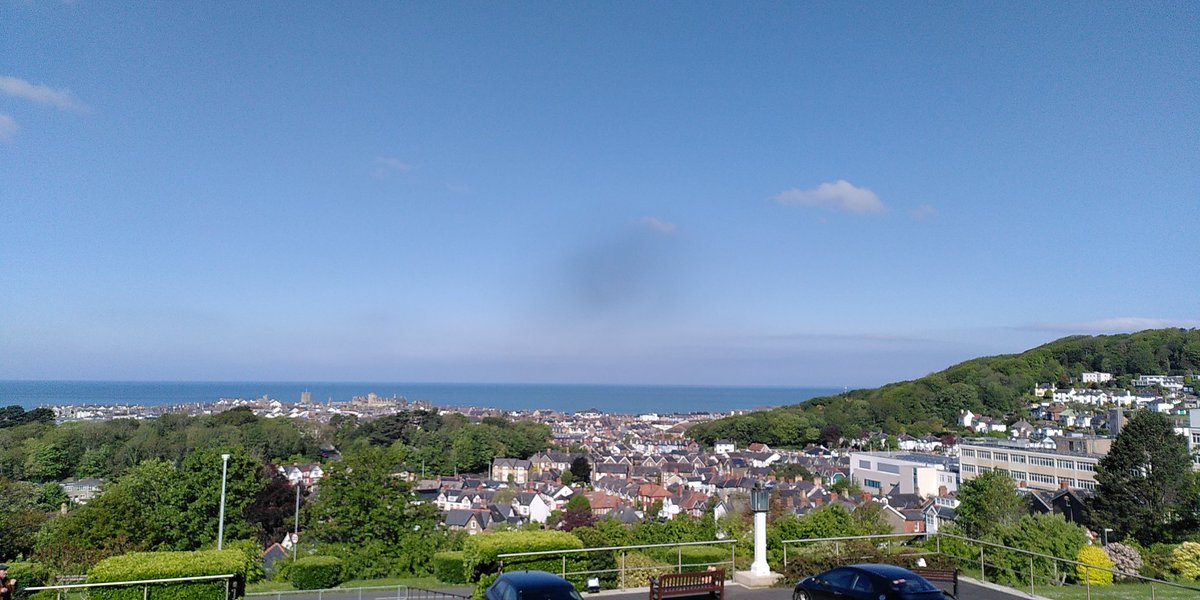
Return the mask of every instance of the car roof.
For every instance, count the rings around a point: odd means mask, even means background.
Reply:
[[[893,565],[883,564],[856,564],[849,567],[867,572],[881,577],[890,579],[913,578],[918,578],[919,575],[907,569]]]
[[[509,571],[502,574],[497,580],[504,580],[515,587],[523,589],[534,589],[575,588],[571,583],[554,574],[545,571],[528,570],[524,571]]]

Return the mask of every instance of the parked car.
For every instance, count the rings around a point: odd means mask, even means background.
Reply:
[[[911,571],[897,566],[880,564],[860,564],[835,568],[800,580],[794,588],[793,600],[942,600],[946,597],[951,597],[919,575]]]
[[[486,590],[486,600],[582,600],[581,595],[570,582],[554,574],[543,571],[513,571],[502,573]]]

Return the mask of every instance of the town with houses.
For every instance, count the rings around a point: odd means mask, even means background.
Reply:
[[[877,502],[895,533],[932,533],[954,518],[959,484],[991,469],[1009,474],[1038,511],[1059,513],[1078,522],[1086,498],[1095,490],[1095,467],[1130,414],[1141,409],[1169,414],[1176,420],[1176,431],[1186,437],[1193,456],[1200,458],[1200,401],[1182,377],[1144,375],[1134,380],[1134,390],[1104,388],[1114,379],[1109,373],[1084,373],[1072,388],[1040,383],[1031,393],[1029,413],[1000,420],[962,412],[959,422],[960,434],[918,437],[867,432],[842,441],[841,446],[782,449],[755,442],[743,447],[723,440],[706,449],[685,436],[688,426],[728,415],[724,413],[610,415],[596,410],[567,413],[553,411],[509,412],[483,407],[445,407],[370,394],[342,403],[313,401],[306,395],[293,406],[266,397],[173,408],[191,414],[208,414],[243,406],[262,416],[327,421],[339,414],[369,419],[403,410],[420,409],[459,413],[473,419],[500,415],[549,425],[555,447],[525,459],[496,457],[487,473],[426,478],[420,473],[399,474],[412,482],[418,501],[433,504],[443,512],[445,526],[475,534],[490,530],[550,522],[574,495],[586,495],[595,516],[626,522],[711,514],[718,518],[730,510],[758,484],[775,491],[779,509],[799,515],[836,503],[852,509],[865,502]],[[168,409],[131,406],[54,406],[59,421],[117,418],[153,418]],[[318,490],[328,464],[276,465],[291,484]],[[102,479],[62,481],[63,488],[75,503],[85,503],[99,491]],[[563,479],[580,459],[586,461],[590,485]],[[321,455],[336,461],[336,448],[325,447]]]

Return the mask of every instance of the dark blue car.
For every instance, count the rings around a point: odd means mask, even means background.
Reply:
[[[859,564],[832,569],[814,576],[807,577],[798,582],[794,589],[793,600],[941,600],[949,596],[920,576],[906,569],[892,565],[874,564]]]
[[[581,596],[572,584],[559,576],[543,571],[514,571],[501,574],[486,590],[486,600],[582,600]]]

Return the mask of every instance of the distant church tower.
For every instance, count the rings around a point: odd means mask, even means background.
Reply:
[[[305,405],[309,404],[311,401],[311,394],[307,389],[301,393],[300,400],[300,404]]]

